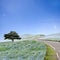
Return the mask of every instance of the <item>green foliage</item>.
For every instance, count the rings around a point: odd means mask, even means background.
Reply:
[[[7,49],[8,48],[2,47],[0,47],[0,51],[6,51]]]
[[[10,40],[14,41],[14,39],[21,39],[18,34],[14,31],[9,32],[11,33],[5,34],[4,35],[5,39],[12,39]]]

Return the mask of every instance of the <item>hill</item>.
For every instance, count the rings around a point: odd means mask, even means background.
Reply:
[[[56,33],[54,34],[46,35],[46,37],[44,38],[51,40],[53,40],[60,41],[60,33]]]

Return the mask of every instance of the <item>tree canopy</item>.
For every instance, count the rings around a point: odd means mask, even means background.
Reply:
[[[10,33],[6,34],[4,34],[4,39],[12,39],[10,40],[14,41],[14,39],[20,39],[22,38],[18,35],[19,34],[14,31],[10,31]]]

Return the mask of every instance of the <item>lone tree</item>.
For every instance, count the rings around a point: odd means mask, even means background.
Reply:
[[[11,39],[12,41],[13,43],[14,41],[14,39],[21,39],[21,37],[19,37],[19,35],[14,31],[9,32],[11,33],[5,34],[4,35],[4,39]]]

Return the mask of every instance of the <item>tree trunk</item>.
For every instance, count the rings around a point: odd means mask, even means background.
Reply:
[[[12,42],[14,42],[14,39],[12,39]]]

